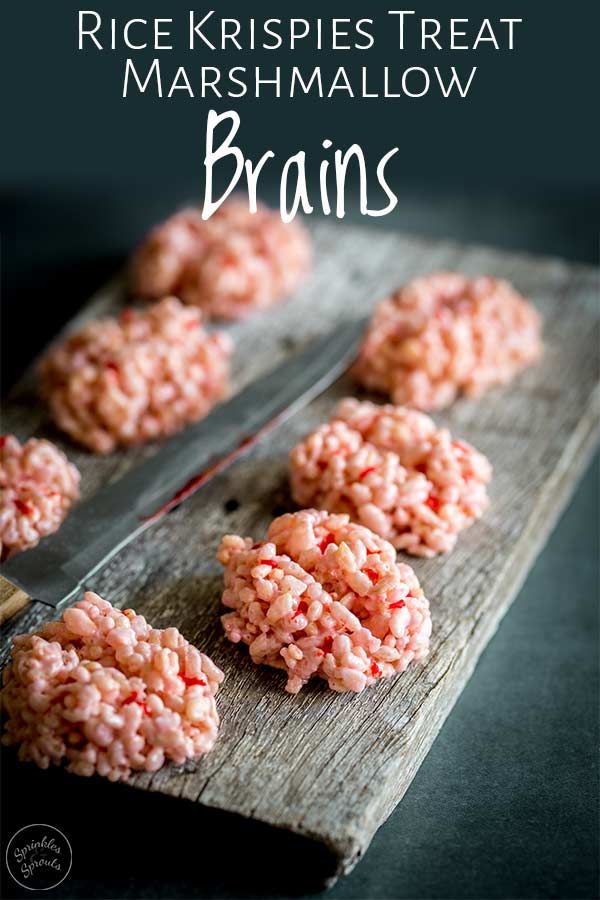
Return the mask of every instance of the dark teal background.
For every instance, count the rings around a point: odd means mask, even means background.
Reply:
[[[239,144],[254,161],[268,148],[278,155],[259,182],[262,196],[276,200],[280,167],[288,156],[304,148],[309,162],[309,188],[314,192],[322,139],[329,137],[337,148],[359,142],[367,157],[372,175],[381,156],[394,145],[401,148],[385,170],[399,201],[393,217],[368,220],[374,224],[549,253],[596,262],[600,213],[600,148],[597,106],[599,4],[581,0],[569,3],[507,0],[435,0],[408,4],[420,14],[441,19],[523,17],[516,29],[516,49],[496,51],[484,44],[476,51],[398,50],[396,19],[385,16],[389,3],[372,2],[221,2],[194,8],[236,18],[263,20],[271,16],[374,18],[376,42],[372,50],[330,53],[311,50],[191,52],[186,49],[188,3],[176,0],[93,0],[83,5],[109,18],[172,16],[176,41],[174,51],[130,53],[140,67],[157,55],[171,71],[184,64],[191,74],[202,65],[299,66],[308,71],[319,64],[326,75],[342,64],[355,73],[365,64],[376,78],[385,65],[402,69],[411,65],[479,68],[467,99],[443,98],[433,90],[423,99],[386,100],[308,97],[202,101],[178,94],[163,101],[149,94],[121,98],[125,51],[77,49],[77,4],[69,0],[3,4],[2,55],[4,79],[2,158],[0,197],[4,227],[4,332],[14,334],[24,303],[28,310],[28,342],[3,342],[2,385],[5,390],[58,327],[155,221],[183,202],[201,198],[207,109],[237,109],[242,119]],[[357,212],[349,179],[349,212]]]
[[[367,64],[375,75],[385,64],[402,69],[411,65],[479,67],[467,99],[443,99],[434,91],[421,100],[350,100],[343,95],[331,100],[311,98],[215,101],[216,109],[237,108],[242,117],[243,146],[253,158],[270,147],[283,159],[303,147],[311,157],[326,136],[341,147],[357,141],[375,162],[391,145],[401,147],[394,168],[403,181],[452,181],[458,188],[469,185],[592,189],[599,186],[593,85],[597,75],[598,4],[585,0],[568,3],[507,0],[434,0],[401,5],[383,2],[313,2],[220,2],[196,4],[174,0],[90,0],[81,7],[124,20],[131,17],[172,16],[180,39],[173,51],[130,53],[139,62],[160,56],[165,67],[213,65],[321,66],[326,73],[342,65],[355,72]],[[3,113],[12,123],[3,135],[4,180],[40,184],[85,182],[168,181],[174,172],[200,184],[207,102],[178,94],[168,101],[142,95],[120,99],[126,51],[77,50],[77,4],[64,0],[41,2],[4,3],[3,53],[6,85]],[[216,53],[186,51],[187,12],[191,8],[244,19],[277,16],[374,18],[377,42],[369,52],[321,52],[307,49]],[[389,7],[413,9],[424,16],[481,18],[523,17],[524,23],[516,28],[516,50],[498,52],[484,43],[477,51],[398,50],[395,20],[384,15]]]

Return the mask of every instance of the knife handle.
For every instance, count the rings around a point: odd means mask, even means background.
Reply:
[[[0,575],[0,625],[27,606],[31,600],[27,593],[13,584],[8,580],[4,576]]]

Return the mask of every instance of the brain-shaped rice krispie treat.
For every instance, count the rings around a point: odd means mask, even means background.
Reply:
[[[411,662],[423,659],[428,653],[431,624],[428,602],[411,567],[397,561],[393,546],[365,527],[350,522],[348,515],[331,515],[325,511],[305,510],[276,518],[269,528],[267,540],[259,543],[233,535],[224,536],[217,555],[225,568],[224,605],[234,610],[221,618],[229,640],[248,644],[252,661],[287,670],[286,690],[296,694],[313,675],[325,679],[332,690],[359,692],[379,679],[404,671]]]
[[[131,609],[121,611],[90,591],[74,607],[66,610],[59,621],[43,625],[38,632],[15,637],[11,661],[3,673],[2,705],[6,718],[3,744],[18,746],[19,758],[45,768],[65,762],[69,771],[86,776],[98,773],[114,781],[128,778],[132,770],[157,771],[167,759],[179,765],[212,750],[220,726],[214,697],[224,676],[211,660],[188,642],[175,627],[157,631]]]
[[[18,552],[35,546],[40,539],[56,531],[66,516],[73,502],[78,498],[80,475],[76,468],[56,446],[47,440],[31,438],[22,445],[14,435],[0,436],[0,560],[4,560]]]
[[[534,307],[507,282],[490,277],[469,278],[460,274],[447,272],[435,274],[412,281],[377,306],[362,347],[355,371],[358,378],[367,388],[389,395],[394,402],[425,410],[444,408],[452,402],[460,392],[476,397],[492,385],[507,382],[520,370],[536,361],[542,352],[540,319]]]
[[[40,371],[43,391],[48,400],[56,424],[76,441],[97,453],[108,453],[116,448],[170,435],[188,423],[202,418],[227,391],[231,342],[227,335],[204,331],[200,311],[185,306],[171,296],[143,310],[125,308],[118,319],[109,318],[89,323],[50,351],[42,361]]]
[[[168,293],[176,295],[189,304],[200,307],[208,317],[235,319],[270,306],[294,291],[309,268],[311,255],[310,241],[306,232],[298,222],[283,223],[278,213],[260,205],[256,214],[250,214],[246,203],[233,199],[225,202],[206,222],[202,218],[200,210],[193,208],[184,209],[153,229],[134,255],[131,268],[131,286],[134,293],[145,297],[156,298]]]
[[[400,549],[415,555],[428,557],[451,550],[456,543],[457,535],[483,513],[488,504],[486,485],[491,477],[491,466],[484,456],[467,443],[453,438],[447,429],[438,428],[429,416],[406,407],[361,402],[348,398],[340,403],[329,423],[320,426],[292,450],[290,456],[290,475],[293,498],[301,506],[314,506],[334,512],[348,513],[353,520],[368,527]]]

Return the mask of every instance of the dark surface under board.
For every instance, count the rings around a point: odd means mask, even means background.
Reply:
[[[598,465],[584,479],[576,497],[482,660],[400,807],[376,836],[364,861],[329,893],[328,897],[591,897],[597,894],[596,846],[597,814],[596,808],[597,668],[596,653],[597,525]],[[64,897],[261,896],[277,889],[277,879],[265,872],[269,855],[283,855],[301,887],[306,868],[300,847],[282,837],[274,841],[262,829],[181,812],[159,798],[125,792],[107,807],[101,788],[73,790],[73,779],[13,767],[10,759],[4,763],[4,835],[31,821],[46,821],[61,827],[74,842],[74,868],[68,882],[52,895]],[[511,232],[512,245],[527,249],[531,241],[508,205],[497,226]],[[242,844],[246,849],[238,865],[226,864],[227,856]],[[80,297],[84,299],[95,285],[81,278]],[[446,213],[447,234],[453,234],[451,213]],[[33,247],[44,235],[28,235]],[[5,885],[5,896],[13,896],[13,886]],[[481,239],[481,232],[464,236]]]
[[[598,545],[597,507],[600,467],[597,461],[583,480],[574,499],[491,643],[400,805],[375,836],[363,862],[325,894],[328,900],[362,900],[366,898],[591,898],[597,896],[597,614],[592,600],[598,586],[594,560]],[[71,778],[28,768],[26,772],[7,762],[3,768],[4,834],[9,835],[24,824],[39,820],[55,824],[69,834],[75,860],[70,878],[50,896],[65,898],[231,898],[280,896],[288,865],[301,896],[307,874],[303,848],[288,836],[276,838],[256,824],[250,830],[215,815],[203,817],[163,797],[123,791],[109,806],[101,785],[75,792]],[[34,896],[5,880],[3,897]],[[239,865],[226,862],[231,852],[241,853]],[[266,870],[267,853],[276,861],[273,873]]]

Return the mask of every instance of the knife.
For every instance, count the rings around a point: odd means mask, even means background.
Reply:
[[[0,568],[0,624],[34,600],[55,608],[76,599],[86,581],[103,567],[123,548],[245,453],[269,430],[284,421],[328,388],[349,366],[356,356],[367,319],[345,322],[334,332],[311,343],[309,347],[250,384],[227,402],[218,406],[206,417],[170,439],[151,457],[74,508],[58,530],[34,548],[13,557]]]

